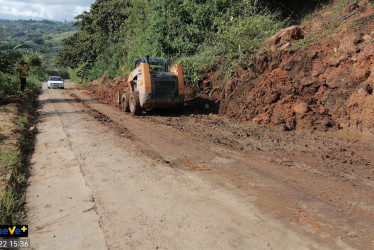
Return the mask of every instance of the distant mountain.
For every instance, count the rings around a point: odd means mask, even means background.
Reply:
[[[9,20],[0,19],[0,23],[8,23],[13,21]]]
[[[27,54],[28,53],[47,54],[53,50],[54,51],[62,46],[61,40],[66,37],[77,31],[77,27],[73,27],[73,23],[65,23],[47,20],[38,21],[34,20],[19,20],[15,21],[0,19],[0,49],[3,50],[16,48]]]
[[[35,54],[42,56],[43,60],[48,67],[53,67],[57,62],[57,52],[63,48],[62,40],[74,34],[79,29],[74,26],[72,22],[66,23],[56,21],[46,20],[39,21],[33,20],[16,20],[16,21],[0,19],[0,51],[16,49],[26,56],[29,56]]]

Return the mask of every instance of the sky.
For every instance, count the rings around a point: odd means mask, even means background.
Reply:
[[[31,19],[36,20],[45,20],[68,21],[73,21],[75,16],[79,15],[84,11],[89,11],[91,4],[95,2],[95,0],[27,0],[0,0],[0,19],[5,19],[14,20],[23,19],[27,20]]]

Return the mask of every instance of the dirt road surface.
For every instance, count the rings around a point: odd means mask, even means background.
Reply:
[[[314,132],[284,132],[258,128],[248,124],[230,122],[214,115],[185,114],[178,116],[153,113],[138,117],[134,117],[107,103],[97,100],[71,82],[66,82],[66,90],[44,89],[40,97],[40,113],[35,151],[31,160],[29,184],[27,191],[27,204],[31,245],[34,249],[338,249],[374,249],[374,198],[373,137],[350,134],[330,134]]]

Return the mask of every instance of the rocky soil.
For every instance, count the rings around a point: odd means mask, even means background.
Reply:
[[[279,127],[286,130],[303,129],[332,130],[344,130],[364,132],[374,132],[374,98],[373,94],[374,80],[374,32],[374,5],[369,1],[362,1],[343,7],[351,1],[335,1],[334,5],[327,7],[316,14],[314,18],[299,25],[290,27],[280,31],[264,43],[267,51],[247,60],[243,67],[239,65],[235,68],[233,77],[227,80],[222,87],[222,75],[217,71],[213,71],[206,75],[201,90],[219,105],[219,114],[223,115],[238,121],[251,121],[256,124],[269,127]]]

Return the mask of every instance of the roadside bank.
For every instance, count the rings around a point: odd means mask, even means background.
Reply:
[[[34,149],[34,138],[37,131],[34,125],[36,121],[38,103],[37,98],[39,90],[32,91],[27,89],[25,92],[7,98],[8,102],[3,102],[0,106],[0,224],[20,224],[24,223],[26,219],[25,202],[25,195],[26,183],[28,175],[28,158]]]

